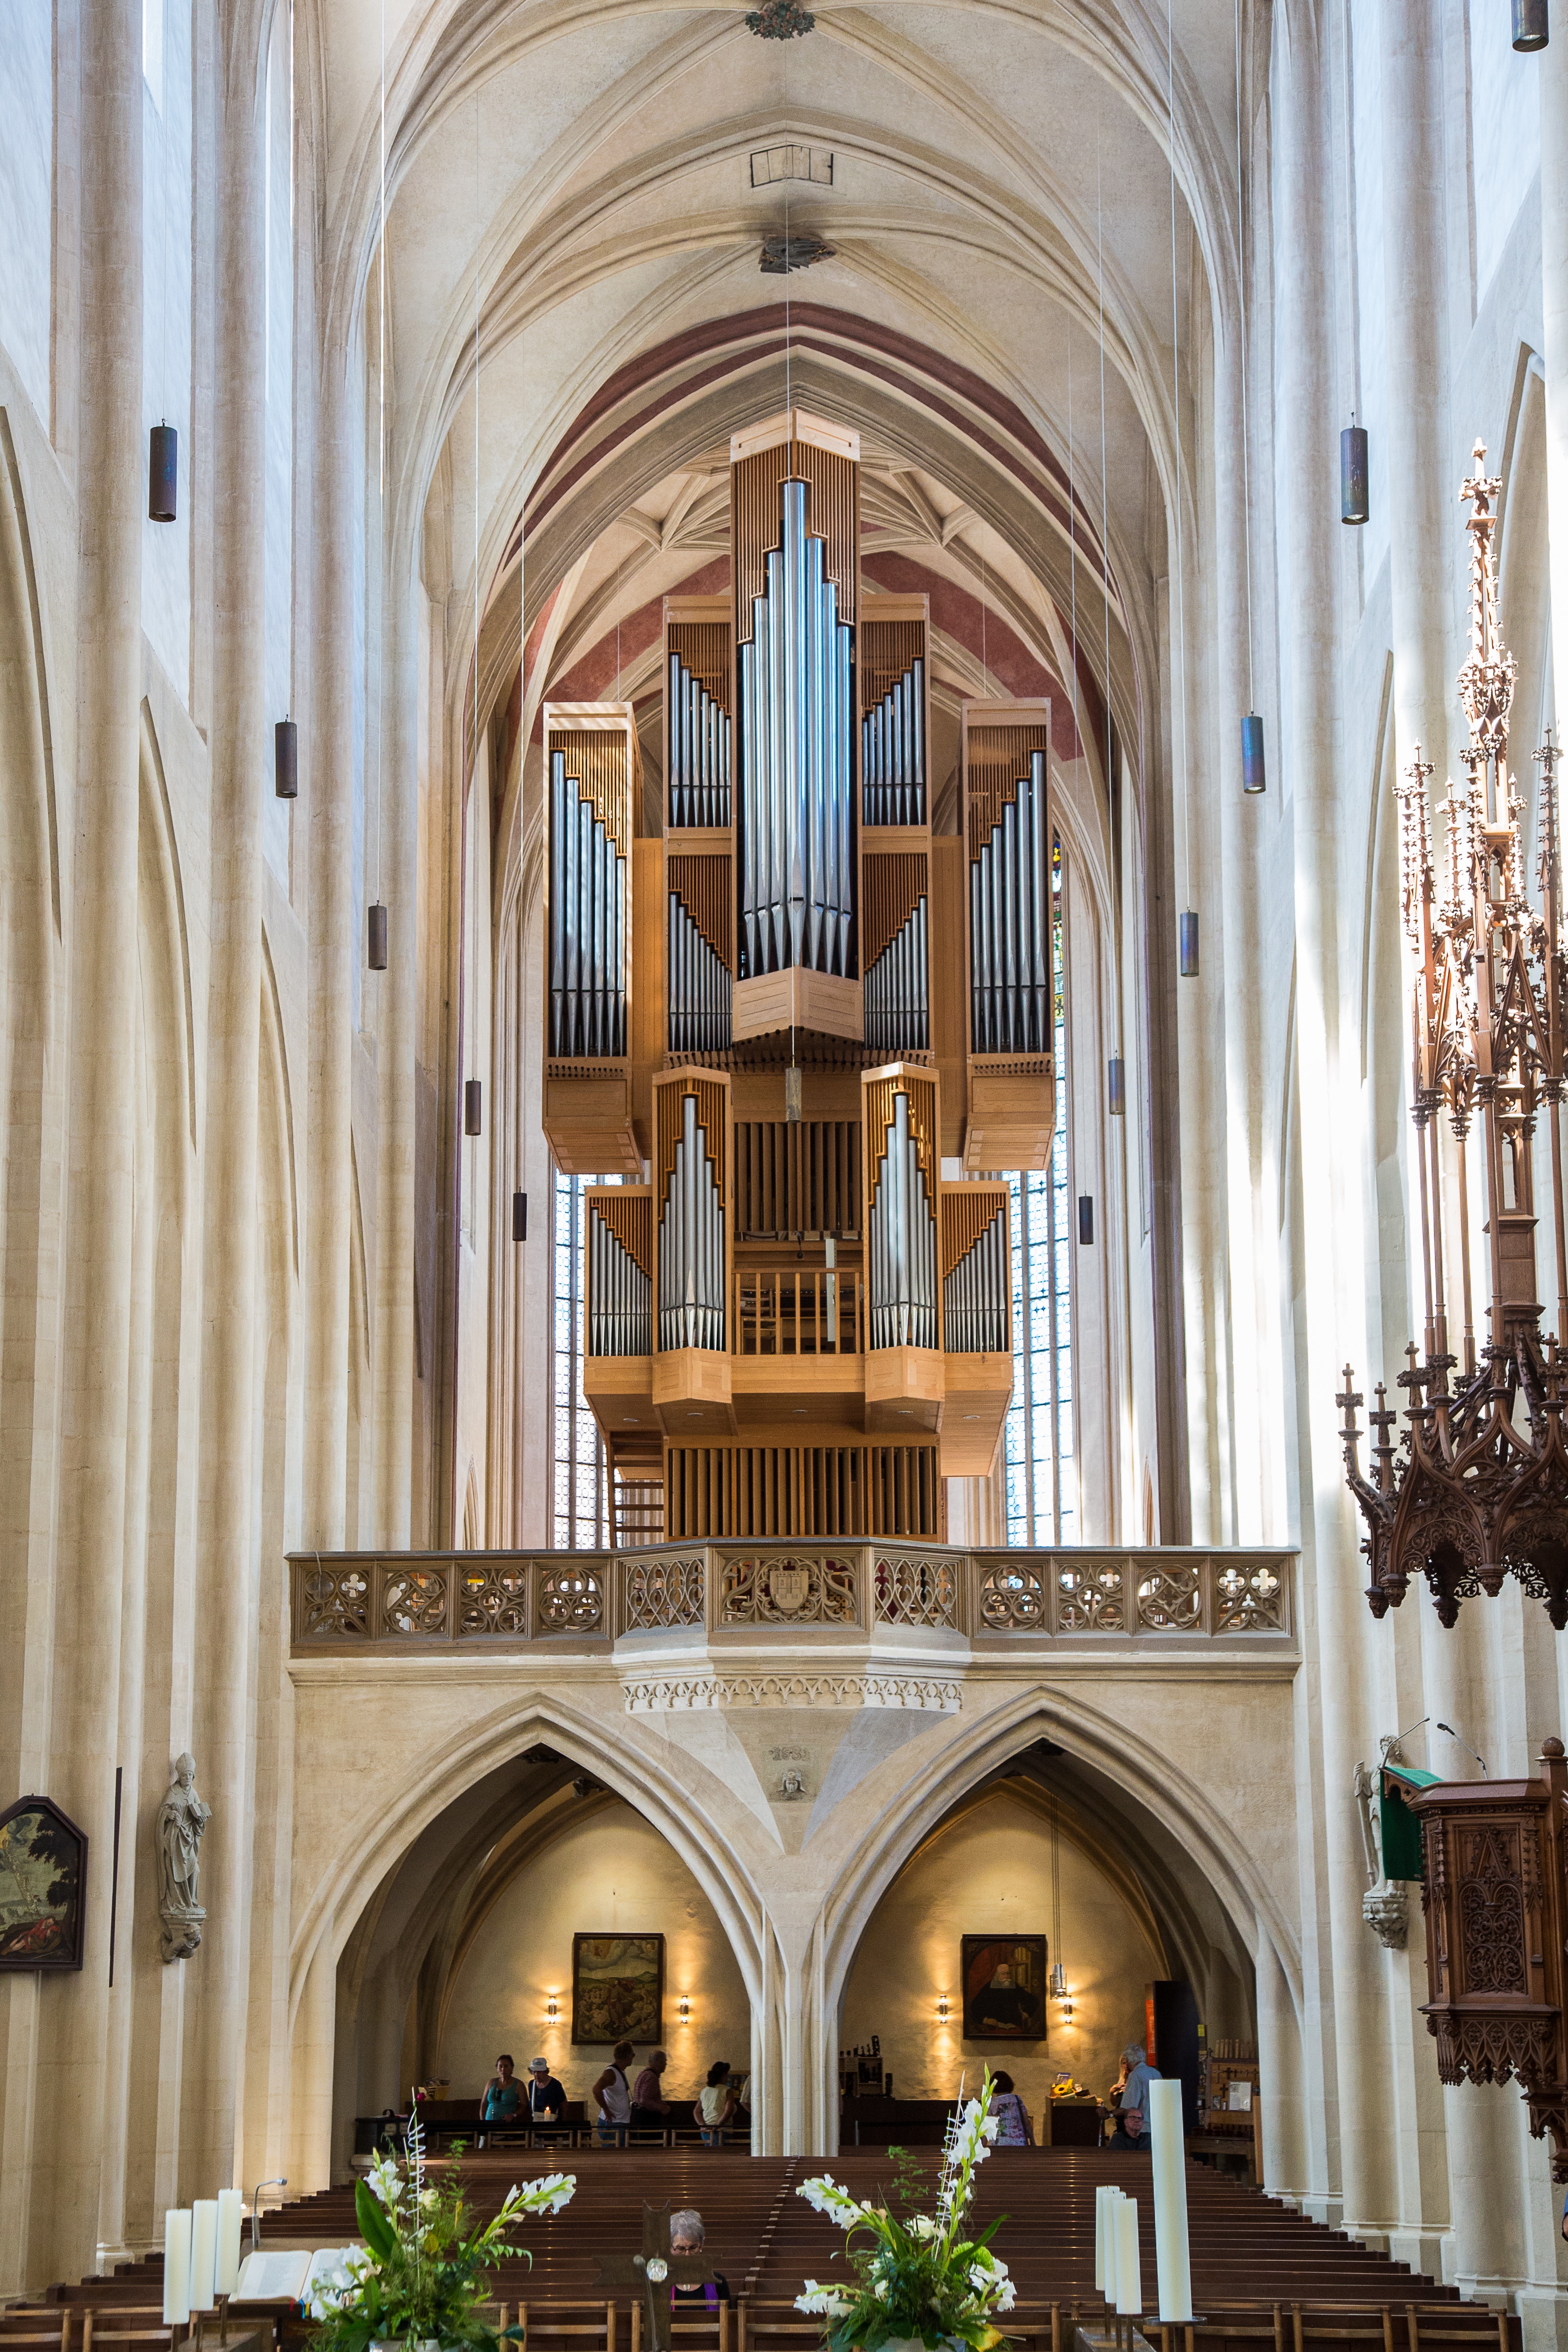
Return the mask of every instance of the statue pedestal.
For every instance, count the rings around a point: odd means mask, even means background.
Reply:
[[[162,1930],[162,1955],[165,1964],[192,1957],[200,1947],[202,1927],[206,1917],[205,1909],[198,1906],[161,1906]]]

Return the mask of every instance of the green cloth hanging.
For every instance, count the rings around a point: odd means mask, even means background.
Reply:
[[[1380,1777],[1380,1826],[1383,1869],[1385,1880],[1422,1881],[1425,1874],[1421,1822],[1408,1808],[1408,1794],[1439,1784],[1441,1776],[1416,1768],[1384,1762]]]

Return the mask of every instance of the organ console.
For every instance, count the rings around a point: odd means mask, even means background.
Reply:
[[[647,1496],[662,1492],[666,1537],[942,1535],[944,1477],[984,1474],[993,1464],[1012,1387],[1009,1170],[1045,1166],[1054,1126],[1049,702],[968,703],[960,728],[960,833],[932,834],[931,615],[924,596],[867,593],[859,575],[859,437],[795,409],[731,440],[731,593],[668,598],[664,614],[661,830],[647,830],[635,714],[628,704],[548,704],[545,710],[546,948],[543,1127],[563,1170],[624,1180],[587,1190],[584,1388],[643,1536]],[[946,1182],[943,1159],[978,1173]]]

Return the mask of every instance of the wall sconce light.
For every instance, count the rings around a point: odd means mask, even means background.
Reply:
[[[547,1995],[546,2007],[546,2015],[549,2021],[554,2024],[558,2016],[558,2001],[556,1994],[552,1992]]]
[[[689,1997],[682,1994],[678,2000],[678,2012],[679,2022],[683,2025],[689,2024],[691,2005]]]
[[[949,1997],[944,1993],[939,1996],[937,2006],[937,2015],[940,2021],[945,2024],[948,2021],[950,2011]]]

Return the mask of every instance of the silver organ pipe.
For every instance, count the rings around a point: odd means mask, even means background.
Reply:
[[[668,892],[668,1050],[673,1053],[727,1050],[731,1041],[731,974],[695,922],[677,891]]]
[[[930,1048],[928,986],[929,959],[928,900],[923,893],[897,933],[866,971],[864,983],[866,1045],[889,1054]]]
[[[578,780],[566,774],[566,754],[555,751],[551,757],[550,1051],[560,1056],[619,1056],[626,1053],[626,860],[615,846],[590,800],[582,796]]]
[[[921,1173],[918,1143],[910,1125],[908,1096],[896,1094],[879,1181],[869,1206],[868,1264],[869,1343],[873,1349],[906,1345],[931,1349],[937,1346],[937,1240],[935,1213]]]
[[[944,1344],[948,1353],[1002,1353],[1006,1349],[1008,1289],[1011,1274],[1006,1245],[1007,1223],[999,1211],[943,1280]]]
[[[926,817],[923,726],[924,706],[923,659],[919,656],[876,706],[864,714],[861,724],[862,818],[868,826],[923,824]]]
[[[726,1346],[723,1210],[694,1094],[682,1097],[680,1132],[676,1141],[673,1167],[658,1231],[659,1346],[662,1350],[692,1348],[723,1351]]]
[[[850,738],[851,630],[837,618],[837,591],[825,570],[825,541],[805,531],[805,482],[788,478],[782,486],[782,544],[765,557],[764,592],[752,599],[752,640],[739,645],[741,971],[745,978],[796,966],[847,977],[850,971],[853,879]]]
[[[669,654],[667,686],[669,824],[675,828],[727,826],[730,822],[731,718],[687,668],[678,653]]]
[[[652,1352],[651,1280],[604,1217],[591,1213],[588,1219],[589,1283],[588,1353],[593,1356],[647,1356]]]
[[[984,1054],[1044,1053],[1050,1045],[1049,860],[1047,823],[1045,752],[1031,753],[1029,775],[1017,778],[1015,798],[1005,804],[970,869],[971,964],[973,1051]]]

